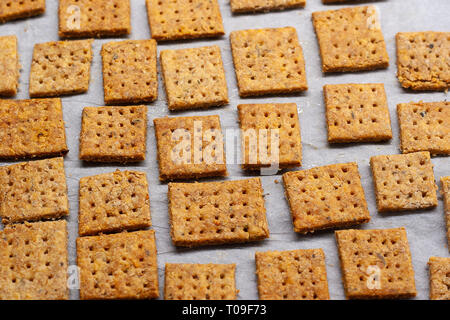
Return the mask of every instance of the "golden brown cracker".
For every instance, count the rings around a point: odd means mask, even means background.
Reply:
[[[269,238],[269,232],[261,182],[258,177],[245,180],[199,183],[168,183],[169,213],[172,240],[176,246],[194,246],[254,241]]]
[[[17,36],[2,36],[0,39],[0,73],[2,76],[2,80],[0,83],[0,96],[4,96],[9,97],[16,95],[19,84],[20,71],[20,67],[18,51]]]
[[[69,207],[63,157],[26,162],[0,167],[0,197],[2,200],[0,203],[0,216],[4,224],[44,219],[52,219],[67,215],[69,214]]]
[[[61,100],[59,99],[33,99],[29,100],[0,100],[0,142],[0,159],[18,159],[49,156],[61,156],[68,152]]]
[[[325,85],[323,89],[326,108],[326,113],[328,133],[328,142],[332,143],[349,142],[382,141],[391,139],[392,135],[390,118],[384,85],[382,84],[337,84],[335,85]]]
[[[111,42],[104,44],[101,51],[103,66],[103,76],[104,98],[105,104],[114,104],[133,103],[150,102],[157,99],[158,91],[157,66],[157,56],[156,40],[129,40],[117,42]]]
[[[371,157],[370,164],[372,169],[378,210],[379,212],[421,209],[431,208],[437,206],[437,198],[436,193],[437,187],[435,183],[432,165],[429,152],[418,152],[413,153],[396,155],[382,155]]]
[[[81,236],[102,233],[145,228],[151,226],[148,186],[146,175],[144,172],[132,171],[117,171],[88,177],[80,178],[79,203],[79,233]]]
[[[265,12],[279,10],[298,8],[304,8],[307,0],[230,0],[231,11],[234,13],[257,12]]]
[[[442,187],[441,191],[443,196],[446,225],[447,233],[448,247],[450,252],[450,176],[446,176],[448,177],[441,177],[441,181]]]
[[[235,300],[237,293],[235,281],[235,264],[181,264],[167,263],[165,267],[165,289],[164,300]]]
[[[358,230],[343,230],[335,232],[340,260],[342,275],[346,297],[349,299],[379,299],[408,298],[416,296],[415,280],[410,251],[405,228],[398,228],[394,229]]]
[[[157,143],[159,170],[160,180],[166,180],[186,179],[216,176],[226,176],[227,172],[223,138],[219,116],[196,116],[192,117],[159,118],[154,119],[155,132]]]
[[[430,257],[428,264],[429,269],[430,285],[430,300],[450,300],[450,258],[438,257]]]
[[[437,32],[429,31],[427,32],[401,32],[396,34],[397,58],[397,77],[402,87],[414,90],[425,90],[442,91],[447,90],[450,86],[450,32]]]
[[[168,106],[169,110],[177,110],[197,108],[204,108],[212,106],[220,106],[228,103],[228,93],[220,48],[216,46],[162,51],[160,55],[162,73],[163,75]]]
[[[397,113],[399,122],[401,147],[402,153],[407,153],[421,151],[428,151],[433,155],[437,155],[442,154],[446,155],[450,154],[450,102],[431,102],[427,103],[421,102],[416,103],[413,102],[409,103],[397,104]]]
[[[312,12],[312,18],[315,31],[319,44],[322,61],[322,68],[323,72],[340,72],[370,70],[383,68],[387,68],[389,64],[389,60],[384,39],[379,22],[377,10],[375,6],[363,6],[316,12]]]
[[[322,249],[308,249],[304,250],[278,251],[260,252],[256,252],[255,257],[259,296],[260,300],[329,300],[329,295],[325,259],[324,253]]]
[[[155,232],[151,230],[115,234],[85,237],[77,238],[77,264],[80,269],[80,299],[84,300],[101,299],[147,299],[159,297],[157,258],[157,253],[155,239]]]
[[[301,135],[297,107],[296,103],[272,103],[268,104],[244,104],[238,105],[238,112],[241,131],[241,141],[243,153],[243,169],[258,169],[265,166],[271,166],[271,158],[276,158],[280,168],[301,166],[302,154]],[[272,149],[273,145],[278,152],[278,155],[272,155]]]
[[[139,106],[107,107],[86,107],[83,109],[82,126],[80,137],[80,159],[86,161],[109,162],[132,162],[145,160],[147,127],[147,107],[143,105]]]
[[[29,84],[29,91],[30,97],[48,97],[88,92],[92,57],[92,40],[79,40],[77,41],[66,41],[52,42],[36,44],[34,47],[33,57],[31,66]]]
[[[0,23],[2,23],[13,20],[35,16],[40,15],[44,13],[46,8],[45,4],[45,0],[0,0]]]
[[[304,91],[308,89],[306,77],[305,66],[302,49],[299,43],[296,30],[292,27],[287,27],[283,28],[261,29],[235,31],[231,32],[230,38],[232,53],[240,97],[271,94],[290,93]]]
[[[342,227],[369,222],[370,216],[365,198],[357,163],[344,163],[318,167],[307,170],[286,172],[283,176],[286,197],[288,201],[293,220],[294,228],[296,232],[304,233],[313,232],[317,230],[331,228]]]
[[[201,1],[203,0],[180,0],[176,1],[170,0],[146,0],[148,18],[151,31],[151,37],[157,41],[187,39],[211,37],[217,37],[225,34],[219,6],[217,0]]]
[[[67,274],[68,260],[66,220],[43,222],[7,225],[0,233],[0,300],[69,300],[69,291],[67,285]]]

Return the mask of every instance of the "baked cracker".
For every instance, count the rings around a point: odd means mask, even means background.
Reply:
[[[450,300],[450,258],[438,257],[430,257],[428,262],[430,282],[430,300]]]
[[[19,85],[20,69],[18,50],[17,37],[15,36],[4,36],[0,38],[0,73],[2,76],[2,80],[0,83],[0,96],[11,97],[17,94],[17,90]]]

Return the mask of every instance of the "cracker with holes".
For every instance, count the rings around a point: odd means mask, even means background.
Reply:
[[[441,191],[443,196],[446,225],[447,233],[448,247],[450,252],[450,176],[446,176],[448,177],[441,177],[441,183],[442,187]]]
[[[196,246],[244,242],[262,240],[269,237],[269,232],[261,182],[258,177],[244,180],[198,183],[169,183],[168,187],[169,209],[169,215],[171,227],[171,235],[173,242],[176,246]]]
[[[403,227],[394,229],[362,230],[349,230],[335,231],[345,292],[347,299],[379,299],[408,298],[416,296],[416,290],[414,277],[414,273],[406,231]]]
[[[225,34],[219,6],[217,0],[204,1],[202,0],[180,0],[176,1],[166,0],[146,0],[148,17],[152,38],[159,41],[200,38],[217,37]]]
[[[227,172],[223,138],[219,116],[193,116],[195,117],[155,118],[154,122],[157,145],[160,180],[173,180],[199,178],[218,176],[226,176]]]
[[[235,70],[239,91],[240,97],[274,94],[286,94],[304,91],[308,89],[306,77],[305,66],[302,49],[299,43],[296,30],[292,27],[286,27],[282,28],[260,29],[233,31],[230,35],[230,39]]]
[[[233,13],[261,12],[264,12],[280,10],[298,8],[303,8],[306,4],[306,0],[244,0],[231,0],[230,3],[231,9]]]
[[[80,178],[79,203],[79,233],[81,236],[120,231],[146,228],[151,225],[148,186],[146,175],[144,172],[132,171],[118,171],[88,177]]]
[[[399,122],[401,147],[402,153],[408,153],[420,151],[428,151],[433,155],[450,155],[450,102],[443,102],[433,102],[403,103],[397,105],[397,113]]]
[[[383,84],[337,84],[335,85],[325,85],[323,89],[326,108],[326,114],[328,134],[328,142],[332,143],[353,142],[381,141],[390,140],[392,135],[389,111],[384,86]]]
[[[181,264],[167,263],[165,267],[165,287],[164,291],[165,300],[235,300],[237,293],[235,281],[235,264]]]
[[[59,0],[59,36],[62,38],[102,37],[127,35],[131,33],[130,12],[130,0],[125,0]]]
[[[383,68],[387,68],[389,64],[389,60],[384,39],[379,22],[377,10],[374,6],[365,6],[361,7],[354,7],[335,10],[312,12],[312,18],[315,31],[319,44],[322,61],[322,68],[323,72],[340,72],[370,70]]]
[[[29,100],[0,100],[0,134],[0,159],[18,159],[49,156],[60,156],[66,154],[68,150],[66,139],[61,100],[59,99],[33,99]]]
[[[2,200],[0,203],[0,216],[4,224],[45,219],[55,219],[69,214],[69,207],[63,157],[21,163],[0,167],[0,197]]]
[[[429,31],[427,32],[401,32],[396,34],[397,60],[397,76],[402,87],[414,90],[423,90],[442,91],[447,90],[450,86],[450,65],[447,60],[450,54],[450,32],[437,32]]]
[[[432,208],[437,206],[437,197],[436,193],[437,187],[434,180],[433,165],[431,161],[429,152],[417,152],[408,154],[394,155],[382,155],[371,157],[370,163],[374,180],[375,191],[378,210],[379,212],[411,210]]]
[[[243,153],[243,169],[258,169],[262,167],[269,166],[275,162],[282,168],[301,166],[302,155],[301,134],[296,103],[279,103],[277,104],[246,104],[238,105],[238,110],[241,133],[241,141]]]
[[[312,168],[313,169],[298,171],[293,171],[283,174],[283,181],[285,190],[285,194],[288,201],[292,217],[295,232],[304,233],[313,232],[317,230],[332,228],[340,228],[369,222],[370,216],[361,182],[357,163],[344,163]]]
[[[204,47],[173,50],[165,50],[160,53],[161,67],[163,75],[168,106],[169,110],[178,110],[198,108],[204,108],[212,106],[220,106],[228,103],[228,92],[220,49],[218,46]]]
[[[67,285],[67,274],[68,260],[66,220],[54,221],[7,225],[0,233],[0,300],[69,300],[69,291]]]
[[[438,257],[430,257],[428,262],[430,283],[430,300],[450,300],[450,258]]]
[[[103,76],[104,98],[105,104],[115,104],[152,102],[157,99],[158,91],[157,66],[156,58],[157,52],[155,40],[128,40],[117,42],[110,42],[103,45],[101,53],[103,65]]]
[[[76,41],[64,41],[35,44],[34,49],[29,81],[29,91],[30,97],[47,97],[83,93],[88,91],[90,79],[90,72],[92,57],[92,40],[80,40]]]
[[[2,75],[2,80],[0,83],[0,96],[10,97],[16,95],[19,84],[20,71],[20,67],[18,51],[17,38],[16,36],[4,36],[0,38],[0,72]]]
[[[147,127],[147,107],[143,105],[139,106],[107,107],[85,107],[83,110],[81,134],[80,135],[80,159],[85,161],[106,162],[120,162],[124,163],[145,160]]]
[[[324,253],[322,249],[308,249],[306,250],[276,251],[262,252],[256,252],[255,257],[259,297],[262,300],[329,300],[329,294]]]
[[[155,239],[155,233],[152,229],[128,233],[126,232],[115,234],[83,237],[77,238],[77,264],[80,269],[80,299],[84,300],[101,299],[149,299],[159,297],[157,259],[157,253]]]
[[[40,15],[44,13],[46,8],[45,4],[45,0],[23,0],[19,1],[15,0],[0,0],[0,23],[4,23],[8,21]]]

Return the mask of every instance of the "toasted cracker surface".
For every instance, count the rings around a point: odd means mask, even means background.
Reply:
[[[193,117],[158,118],[154,119],[155,132],[157,143],[160,180],[168,180],[185,179],[227,175],[226,163],[224,145],[219,116],[195,116]]]
[[[430,285],[430,300],[450,300],[450,258],[438,257],[430,257],[428,264],[429,269]]]
[[[297,107],[296,103],[277,103],[273,104],[244,104],[238,105],[238,112],[241,131],[241,141],[243,153],[243,169],[257,169],[266,166],[270,166],[272,157],[278,158],[278,163],[280,168],[301,166],[302,152],[301,138]],[[278,156],[271,153],[278,151]],[[275,150],[271,150],[274,142]]]
[[[450,102],[431,102],[427,103],[421,102],[416,103],[413,102],[409,103],[397,104],[397,112],[400,129],[400,135],[401,149],[403,153],[407,153],[421,151],[429,151],[432,155],[441,154],[447,155],[450,154]]]
[[[8,21],[17,19],[30,17],[39,15],[44,13],[46,8],[45,4],[45,0],[19,0],[21,1],[13,0],[0,0],[0,24]]]
[[[80,137],[80,159],[88,161],[107,162],[129,162],[145,160],[147,127],[147,107],[143,105],[139,106],[107,107],[86,107],[83,109],[82,126]]]
[[[316,230],[354,225],[369,222],[370,218],[358,168],[357,163],[344,163],[318,167],[307,170],[286,172],[283,176],[286,197],[288,201],[293,221],[295,231],[302,233],[314,232]]]
[[[133,232],[77,238],[77,263],[80,270],[80,296],[81,300],[100,299],[147,299],[159,297],[157,259],[157,253],[155,241],[155,232],[151,230]]]
[[[17,38],[16,36],[4,36],[0,38],[0,73],[2,76],[2,80],[0,83],[0,96],[6,96],[8,97],[16,95],[19,83],[20,72],[19,74],[20,67],[18,51]]]
[[[264,202],[262,185],[259,177],[245,180],[218,182],[196,183],[168,183],[169,213],[172,240],[176,246],[194,246],[214,244],[220,244],[261,240],[269,237],[269,233]]]
[[[68,260],[66,220],[43,222],[7,225],[4,230],[0,232],[0,300],[66,300],[70,297],[67,285],[67,272]]]
[[[225,34],[219,6],[217,0],[204,1],[202,0],[180,0],[176,1],[168,0],[146,0],[148,17],[152,38],[159,41],[166,40],[173,40],[212,37],[217,37]]]
[[[0,216],[4,224],[43,219],[57,218],[69,214],[69,207],[63,157],[21,163],[0,167],[0,197],[2,200],[0,203]]]
[[[346,297],[349,299],[377,299],[400,298],[407,298],[416,296],[416,292],[414,274],[406,231],[403,227],[394,229],[364,230],[347,230],[335,231],[338,248]]]
[[[397,56],[397,76],[402,86],[414,90],[433,90],[444,91],[450,87],[450,65],[448,59],[450,52],[450,32],[437,32],[429,31],[427,32],[401,32],[396,34]]]
[[[302,49],[299,43],[296,30],[292,27],[287,27],[283,28],[243,30],[230,32],[230,38],[233,59],[239,90],[240,97],[249,96],[297,92],[304,91],[308,89],[306,77],[305,66]]]
[[[30,97],[46,97],[80,93],[87,92],[90,80],[90,72],[92,57],[92,40],[80,40],[76,41],[66,41],[52,42],[36,44],[34,48],[33,56],[30,73],[29,86]]]
[[[256,252],[255,256],[256,264],[256,272],[258,279],[258,286],[259,296],[261,300],[329,300],[329,295],[325,259],[324,253],[322,249],[309,249],[303,250]]]
[[[181,264],[167,263],[165,267],[165,300],[235,300],[237,293],[235,281],[235,264]]]
[[[144,172],[132,171],[118,171],[88,177],[80,178],[79,203],[79,234],[83,236],[96,234],[102,232],[107,232],[137,229],[149,227],[151,225],[148,186],[146,175]]]
[[[33,99],[31,100],[0,100],[0,134],[0,158],[5,159],[15,159],[62,155],[68,152],[66,141],[61,99]]]
[[[347,142],[380,141],[392,139],[392,135],[389,111],[384,86],[383,84],[338,84],[336,85],[325,85],[323,89],[326,108],[326,113],[328,133],[328,140],[330,143]]]
[[[354,7],[328,11],[312,12],[312,18],[314,27],[319,44],[322,61],[322,68],[323,72],[339,72],[369,70],[387,68],[389,64],[389,58],[386,49],[385,43],[379,23],[377,9],[373,6],[365,6],[361,7]]]
[[[441,177],[442,190],[441,191],[443,196],[444,202],[445,217],[447,230],[447,234],[448,246],[450,252],[450,176],[446,176],[448,177]]]
[[[258,12],[263,11],[263,12],[279,10],[290,9],[295,8],[304,7],[306,3],[306,0],[231,0],[230,3],[231,9],[233,13],[254,12]]]
[[[370,163],[373,176],[376,196],[378,211],[382,212],[387,211],[398,211],[431,208],[437,206],[437,198],[436,193],[437,187],[434,180],[433,165],[431,162],[429,152],[418,152],[414,153],[397,155],[383,155],[371,157]]]

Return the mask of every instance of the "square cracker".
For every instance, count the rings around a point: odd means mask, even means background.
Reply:
[[[100,37],[125,35],[130,34],[131,30],[130,15],[130,0],[59,0],[59,37],[65,38]]]
[[[30,17],[39,15],[44,13],[46,8],[45,4],[45,0],[20,0],[22,1],[14,0],[0,0],[0,24],[8,21],[17,19]]]
[[[348,142],[379,141],[390,140],[392,135],[389,111],[384,86],[383,84],[338,84],[336,85],[325,85],[323,89],[326,108],[326,113],[328,133],[328,139],[329,143]]]
[[[4,96],[9,97],[16,95],[19,84],[20,71],[20,67],[18,51],[17,38],[16,36],[4,36],[0,38],[0,73],[2,76],[2,80],[0,83],[0,96]]]
[[[156,40],[173,40],[212,37],[217,37],[225,34],[219,6],[217,0],[211,0],[207,1],[199,0],[146,0],[148,18],[151,31],[151,37]]]
[[[80,137],[80,159],[86,161],[109,162],[132,162],[145,160],[147,127],[147,108],[144,104],[140,106],[104,107],[86,107],[83,109],[82,126]]]
[[[450,252],[450,176],[446,176],[448,177],[441,177],[441,181],[442,187],[441,191],[443,196],[444,202],[445,217],[447,230],[448,247]]]
[[[401,147],[402,153],[407,153],[421,151],[428,151],[433,155],[443,154],[450,155],[450,102],[431,102],[427,103],[421,102],[416,103],[412,102],[397,105],[397,113],[399,122]]]
[[[303,250],[256,252],[255,257],[259,297],[262,300],[329,300],[329,294],[324,253],[322,249],[308,249]]]
[[[450,300],[450,258],[438,257],[430,257],[428,264],[429,268],[430,286],[430,300]]]
[[[176,110],[198,108],[203,108],[213,106],[220,106],[228,103],[228,93],[220,48],[216,46],[162,51],[160,55],[161,65],[164,81],[168,105],[169,110]]]
[[[90,72],[92,57],[92,40],[79,40],[77,41],[66,41],[52,42],[36,44],[34,47],[33,57],[31,66],[29,84],[29,91],[30,97],[46,97],[82,93],[87,92],[90,80]]]
[[[69,300],[69,293],[67,285],[67,274],[68,260],[66,220],[7,225],[0,233],[0,300]]]
[[[437,187],[434,180],[433,165],[431,161],[429,152],[418,152],[414,153],[395,155],[382,155],[371,157],[370,163],[373,176],[376,196],[378,212],[422,209],[431,208],[437,206],[437,197],[436,193]]]
[[[61,100],[59,99],[32,99],[30,100],[0,100],[0,117],[3,121],[0,122],[0,159],[17,159],[50,156],[60,156],[68,152]]]
[[[414,90],[427,90],[444,91],[450,87],[450,65],[448,59],[450,52],[450,32],[430,32],[409,32],[405,33],[401,32],[396,34],[397,56],[397,75],[402,87]]]
[[[150,102],[157,99],[158,91],[157,66],[157,53],[156,40],[128,40],[116,42],[110,42],[103,45],[101,53],[103,65],[103,76],[104,98],[105,104],[114,104],[131,103]]]
[[[167,263],[165,267],[165,289],[164,300],[235,300],[237,293],[235,281],[235,264],[179,264]]]
[[[109,232],[146,228],[151,225],[148,184],[145,172],[131,171],[118,171],[88,177],[80,178],[79,203],[79,233],[81,236]]]
[[[80,269],[80,296],[81,300],[104,299],[147,299],[159,297],[157,258],[157,253],[155,239],[155,232],[151,230],[115,234],[85,237],[77,238],[77,264]]]
[[[377,299],[408,298],[416,296],[415,280],[410,251],[405,228],[398,228],[394,229],[362,230],[343,230],[335,232],[340,260],[342,275],[346,297],[349,299]]]
[[[66,180],[65,175],[63,157],[21,163],[0,167],[0,201],[0,216],[4,224],[43,219],[51,219],[61,217],[69,214],[69,209]]]
[[[155,133],[157,144],[159,171],[160,180],[170,180],[198,178],[216,176],[226,176],[227,172],[223,138],[219,116],[196,116],[192,117],[158,118],[154,119]]]
[[[306,0],[244,0],[230,0],[231,9],[233,13],[258,12],[263,11],[263,12],[279,10],[290,9],[304,7],[306,3]]]
[[[318,167],[307,170],[286,172],[283,176],[286,197],[288,201],[293,221],[295,232],[304,233],[313,232],[317,230],[331,228],[337,228],[369,222],[370,216],[361,182],[357,163],[344,163]]]
[[[241,141],[243,153],[243,169],[258,169],[262,167],[271,165],[272,151],[272,143],[276,143],[278,138],[278,155],[274,155],[278,158],[278,164],[280,168],[301,166],[302,154],[300,127],[296,103],[279,103],[277,104],[244,104],[238,105],[238,110],[241,133]],[[260,144],[267,149],[262,152]],[[271,140],[275,139],[275,142]]]
[[[269,237],[269,232],[261,182],[259,178],[233,181],[198,183],[168,183],[169,214],[172,240],[176,246],[194,246],[243,242],[261,240]]]
[[[308,89],[306,77],[305,66],[302,49],[299,43],[296,30],[292,27],[287,27],[283,28],[261,29],[235,31],[231,32],[230,39],[235,70],[239,91],[240,97],[271,94],[290,93],[304,91]]]
[[[322,61],[322,68],[323,72],[340,72],[370,70],[383,68],[387,68],[389,64],[389,60],[384,39],[379,22],[376,7],[372,6],[365,6],[361,7],[354,7],[335,10],[312,12],[312,18],[315,31],[319,44]]]

